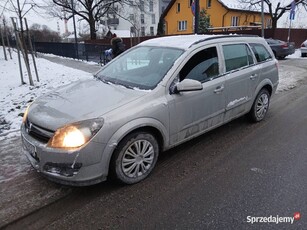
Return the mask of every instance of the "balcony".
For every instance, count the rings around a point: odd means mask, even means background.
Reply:
[[[109,25],[113,25],[111,26],[115,25],[118,25],[119,23],[119,18],[110,18],[108,19],[107,20],[107,24]]]

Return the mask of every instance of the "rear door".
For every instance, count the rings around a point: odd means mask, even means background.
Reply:
[[[253,98],[253,94],[252,87],[258,82],[259,78],[259,74],[260,68],[255,64],[255,60],[253,56],[249,46],[244,43],[238,43],[236,44],[228,44],[222,45],[222,49],[224,57],[225,84],[226,94],[226,105],[225,122],[240,116],[245,113],[249,110],[249,103]]]

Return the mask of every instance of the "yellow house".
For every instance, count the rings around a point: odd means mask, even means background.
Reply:
[[[261,26],[261,10],[246,4],[239,3],[239,0],[199,0],[199,6],[200,12],[203,8],[205,10],[210,19],[210,23],[213,28],[234,28],[252,26]],[[163,16],[165,24],[165,35],[180,34],[190,34],[194,32],[194,19],[193,10],[194,0],[172,0],[169,4],[165,11],[163,12]],[[265,12],[265,27],[271,27],[271,18],[269,14]]]

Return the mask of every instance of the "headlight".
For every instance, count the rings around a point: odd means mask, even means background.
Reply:
[[[28,115],[29,107],[30,107],[32,103],[30,103],[27,107],[24,113],[22,122],[25,123]]]
[[[103,118],[98,118],[96,119],[92,119],[70,124],[60,128],[56,131],[54,135],[49,141],[47,145],[48,147],[57,148],[76,148],[80,147],[85,144],[100,130],[103,125],[104,122]]]

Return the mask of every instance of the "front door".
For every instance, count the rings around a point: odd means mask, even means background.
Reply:
[[[185,79],[191,79],[201,81],[204,89],[198,91],[176,93],[169,96],[170,121],[170,137],[171,145],[177,144],[198,135],[223,123],[225,108],[225,104],[224,77],[219,75],[219,61],[216,47],[213,46],[197,52],[189,59],[180,71],[177,81],[181,81]]]

